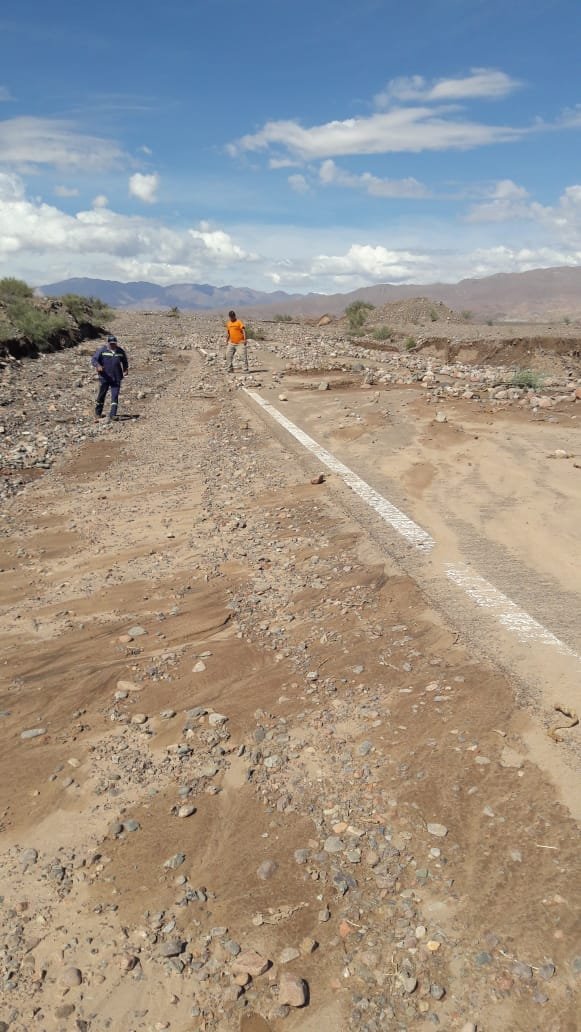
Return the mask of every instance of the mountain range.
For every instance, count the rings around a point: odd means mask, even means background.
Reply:
[[[568,266],[515,273],[505,273],[474,279],[465,279],[455,284],[440,283],[395,285],[381,284],[360,288],[349,293],[323,294],[289,294],[282,291],[266,292],[244,287],[218,286],[190,283],[164,286],[142,281],[125,283],[114,281],[86,278],[73,278],[39,287],[41,292],[50,297],[69,293],[98,297],[115,308],[142,310],[157,310],[176,306],[186,310],[225,310],[232,308],[272,317],[276,313],[295,315],[340,315],[353,300],[364,300],[376,306],[418,296],[440,301],[458,311],[466,311],[488,318],[551,320],[581,316],[581,267]]]

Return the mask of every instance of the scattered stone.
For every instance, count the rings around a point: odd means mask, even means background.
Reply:
[[[142,626],[136,626],[129,629],[128,634],[133,638],[139,637],[147,634],[147,632]]]
[[[475,963],[479,966],[484,966],[492,963],[493,959],[492,955],[486,951],[482,951],[475,955]]]
[[[186,860],[185,854],[181,853],[177,853],[164,862],[164,867],[168,869],[174,870],[181,866]]]
[[[325,923],[329,921],[331,917],[331,911],[326,907],[320,911],[319,910],[318,919],[320,923]]]
[[[254,950],[247,950],[240,953],[233,962],[232,969],[233,973],[246,973],[254,978],[259,976],[265,972],[271,965],[271,961],[262,956]]]
[[[309,937],[305,937],[300,944],[300,950],[303,955],[309,955],[313,953],[318,947],[318,942],[313,938]]]
[[[286,947],[281,953],[279,957],[279,963],[283,964],[287,964],[300,957],[300,952],[298,949],[291,947]]]
[[[556,971],[555,965],[551,963],[545,963],[539,967],[538,973],[541,978],[548,981],[555,975]]]
[[[24,850],[20,855],[20,863],[25,870],[28,866],[36,864],[38,857],[38,853],[36,849],[31,847]]]
[[[143,689],[143,685],[137,684],[135,682],[124,680],[119,680],[117,683],[117,690],[120,692],[130,693],[133,692],[141,692]]]
[[[20,737],[24,740],[28,740],[44,736],[47,732],[47,728],[35,728],[33,729],[29,729],[22,732]]]
[[[160,955],[165,958],[177,957],[185,951],[186,944],[183,940],[173,939],[161,945],[160,950]]]
[[[137,713],[131,716],[131,723],[137,725],[141,725],[146,724],[148,720],[147,714]]]
[[[206,664],[201,660],[199,660],[194,666],[192,672],[196,673],[200,673],[205,671],[206,669]]]
[[[279,1004],[297,1008],[305,1006],[308,1000],[308,986],[305,980],[289,972],[283,972],[279,979],[279,983],[278,994]]]
[[[430,995],[433,999],[440,1000],[445,996],[445,988],[435,983],[430,985]]]
[[[505,768],[512,768],[519,769],[523,767],[524,759],[519,753],[506,745],[502,750],[500,760],[500,765]]]
[[[427,826],[428,833],[434,836],[443,838],[447,836],[448,832],[447,827],[442,824],[436,823],[429,823]]]
[[[515,976],[522,980],[526,981],[530,981],[533,976],[532,967],[522,962],[516,962],[513,966],[513,972]]]
[[[319,475],[311,479],[310,483],[313,485],[319,485],[324,483],[325,481],[325,476],[322,472]]]
[[[211,726],[219,726],[224,724],[228,721],[228,717],[215,712],[208,715],[208,721]]]
[[[140,830],[140,824],[137,820],[133,819],[129,819],[123,822],[123,827],[124,831],[132,833]]]
[[[325,852],[333,854],[336,853],[341,852],[343,848],[343,844],[341,839],[337,836],[329,836],[326,840],[324,844],[324,848]]]
[[[414,993],[418,985],[418,980],[416,977],[409,975],[400,975],[401,982],[405,993],[410,995]]]
[[[180,818],[186,818],[196,813],[196,807],[191,804],[185,804],[180,807],[177,812],[177,816]]]
[[[269,859],[262,862],[257,870],[257,875],[259,879],[267,881],[276,873],[278,866],[274,860]]]
[[[62,984],[68,987],[75,987],[81,985],[83,981],[82,973],[79,968],[69,967],[63,973],[60,980]]]

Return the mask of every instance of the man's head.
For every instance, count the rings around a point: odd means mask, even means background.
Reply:
[[[115,348],[118,346],[118,342],[116,336],[112,335],[109,335],[107,339],[107,344]]]
[[[236,321],[236,314],[232,309],[229,313],[229,317],[230,321]]]

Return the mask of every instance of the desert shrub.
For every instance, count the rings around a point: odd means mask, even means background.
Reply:
[[[518,369],[513,375],[511,379],[511,386],[535,390],[539,389],[542,385],[543,377],[531,370],[523,369]]]
[[[415,349],[417,346],[417,341],[412,337],[410,336],[405,340],[404,345],[405,349],[408,351]]]
[[[181,314],[178,306],[173,306],[167,311],[167,316],[173,318],[178,318]]]
[[[385,325],[381,325],[374,328],[372,335],[374,339],[379,341],[384,340],[388,340],[392,339],[394,330],[390,327]]]
[[[75,294],[64,294],[58,299],[62,303],[66,310],[75,320],[79,324],[87,324],[94,325],[100,328],[112,317],[113,313],[109,306],[98,298],[92,297],[87,297]]]
[[[570,325],[571,321],[571,319],[569,316],[565,316],[563,320],[563,321],[565,324],[566,325]]]
[[[431,309],[429,315],[431,321],[438,321],[439,317],[439,315],[436,309]]]
[[[266,340],[266,336],[261,329],[252,325],[246,325],[246,334],[247,338],[257,341],[262,341]]]
[[[283,314],[279,313],[274,316],[274,323],[289,323],[293,321],[291,314]]]
[[[472,311],[468,310],[463,310],[461,313],[462,318],[467,321],[471,320],[473,315]]]
[[[34,295],[33,289],[23,281],[13,277],[6,277],[0,280],[0,299],[8,304],[23,299],[31,299]]]
[[[358,300],[353,302],[345,309],[345,313],[349,321],[350,331],[362,328],[368,316],[369,312],[373,310],[374,306],[370,303]]]
[[[488,319],[487,318],[486,323],[489,326],[493,326],[493,324],[494,324],[492,319]]]
[[[10,319],[21,335],[25,337],[40,350],[47,350],[55,336],[69,328],[68,321],[64,314],[47,312],[35,306],[24,298],[11,304],[8,309]]]

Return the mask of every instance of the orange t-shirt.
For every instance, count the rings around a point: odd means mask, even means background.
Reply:
[[[230,343],[236,345],[245,341],[245,327],[241,320],[227,322],[227,330]]]

